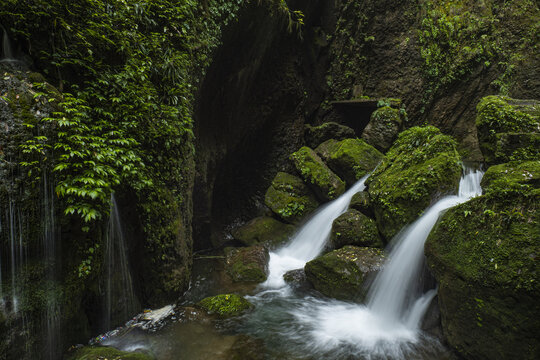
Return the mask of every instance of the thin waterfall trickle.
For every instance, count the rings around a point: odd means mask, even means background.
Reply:
[[[42,180],[41,219],[42,225],[42,243],[46,273],[45,272],[46,290],[46,302],[42,321],[45,334],[44,338],[46,342],[44,352],[45,357],[50,360],[56,359],[62,351],[59,343],[61,323],[60,314],[60,309],[57,296],[55,289],[57,280],[57,273],[59,259],[57,247],[59,243],[58,239],[59,233],[57,227],[55,212],[54,193],[54,184],[49,179],[48,175],[45,173]]]
[[[2,32],[3,30],[2,41],[2,56],[1,60],[5,60],[7,61],[14,60],[14,56],[11,45],[11,41],[10,40],[7,32],[5,28],[1,26]]]
[[[262,285],[271,288],[276,288],[283,287],[285,283],[282,276],[288,271],[296,269],[303,268],[306,263],[319,255],[322,251],[330,235],[333,221],[347,210],[350,202],[354,194],[365,189],[365,181],[369,176],[369,174],[362,178],[343,194],[338,198],[325,205],[312,216],[300,229],[293,237],[288,245],[275,252],[270,252],[269,269],[269,273],[267,281]]]
[[[104,325],[105,329],[109,329],[114,326],[127,320],[137,312],[138,308],[137,302],[134,293],[131,275],[128,260],[127,248],[122,228],[118,207],[114,195],[111,198],[110,216],[108,223],[105,241],[105,259],[104,263],[106,280],[105,281],[105,314]]]

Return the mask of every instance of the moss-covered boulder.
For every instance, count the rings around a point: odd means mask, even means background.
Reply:
[[[439,283],[439,300],[443,330],[448,343],[466,358],[499,359],[537,359],[540,353],[538,338],[540,331],[540,309],[537,304],[540,297],[538,255],[540,248],[540,161],[503,164],[490,167],[486,173],[482,182],[485,194],[449,210],[434,229],[426,242],[425,249],[429,267]]]
[[[323,201],[333,200],[345,192],[345,183],[332,171],[328,167],[312,149],[307,147],[302,147],[290,157],[294,164],[298,172],[304,180],[314,191],[319,198]]]
[[[351,300],[360,301],[364,299],[367,291],[364,286],[364,282],[368,277],[381,269],[385,259],[384,252],[380,249],[350,246],[346,246],[340,249],[330,252],[307,263],[304,268],[307,279],[313,286],[318,291],[327,296],[343,300]]]
[[[366,191],[361,191],[353,195],[350,202],[349,207],[359,211],[365,215],[372,218],[374,217],[373,211],[371,207],[371,201],[370,203],[369,193]]]
[[[257,245],[255,244],[263,243],[272,247],[277,246],[287,241],[294,232],[296,228],[292,225],[283,223],[271,217],[258,217],[248,222],[248,223],[237,228],[232,231],[232,236],[246,246]]]
[[[496,134],[496,142],[494,158],[496,163],[502,163],[510,161],[523,161],[540,159],[540,133],[532,132],[530,133],[504,133]]]
[[[401,133],[381,164],[367,181],[369,194],[379,230],[384,237],[388,240],[400,231],[403,226],[415,220],[436,196],[457,192],[462,169],[459,157],[454,139],[441,133],[438,129],[432,126],[414,127]]]
[[[344,125],[339,124],[335,122],[328,122],[318,126],[306,125],[304,134],[304,138],[308,147],[314,148],[326,141],[330,139],[342,140],[343,139],[356,137],[355,133],[353,129]]]
[[[364,247],[383,247],[383,244],[378,232],[376,222],[372,219],[366,216],[357,210],[353,209],[350,209],[334,220],[331,233],[330,242],[333,248],[338,249],[346,245],[352,245]]]
[[[396,109],[389,106],[385,106],[377,109],[372,114],[369,122],[363,131],[361,137],[367,144],[371,145],[382,152],[386,152],[392,145],[402,127],[402,118],[399,109]]]
[[[503,96],[487,96],[482,99],[477,106],[477,114],[476,123],[480,147],[487,163],[492,164],[506,162],[510,160],[533,160],[538,158],[540,151],[538,146],[540,129],[540,102],[535,100],[518,100]]]
[[[282,172],[279,172],[273,180],[265,195],[265,203],[272,211],[276,215],[283,220],[289,223],[298,223],[307,215],[317,208],[319,204],[314,194],[305,184],[302,180],[296,176]]]
[[[362,140],[358,139],[347,139],[337,142],[332,139],[320,145],[316,151],[320,156],[333,171],[346,181],[348,185],[352,185],[358,180],[376,167],[383,157],[383,154],[373,147]]]
[[[135,352],[129,352],[121,351],[111,347],[91,346],[85,346],[70,353],[66,357],[67,360],[102,360],[106,359],[111,360],[151,360],[155,359],[154,357],[143,353]]]
[[[223,294],[205,298],[196,304],[197,306],[205,310],[210,314],[215,314],[223,318],[241,315],[244,312],[252,308],[253,306],[249,301],[242,297],[238,295],[234,294]]]
[[[268,249],[262,245],[256,245],[251,247],[241,248],[225,248],[225,257],[226,271],[234,282],[257,282],[257,283],[265,281],[267,277],[269,254]]]

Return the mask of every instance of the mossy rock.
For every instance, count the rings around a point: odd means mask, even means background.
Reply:
[[[540,344],[536,336],[540,331],[538,300],[540,296],[538,256],[540,249],[540,161],[526,163],[502,164],[489,168],[483,181],[485,194],[453,208],[446,212],[431,233],[425,245],[425,250],[429,267],[439,283],[439,301],[444,334],[449,344],[466,358],[509,359],[536,359],[540,353]]]
[[[353,195],[350,202],[349,207],[359,211],[370,218],[374,217],[373,211],[371,207],[371,202],[369,198],[369,193],[366,191],[361,191]]]
[[[306,125],[305,129],[304,136],[307,146],[314,148],[326,141],[330,139],[342,140],[343,139],[356,137],[355,133],[353,129],[344,125],[339,124],[335,122],[328,122],[318,126]]]
[[[313,193],[305,184],[302,180],[296,176],[282,172],[279,172],[273,180],[265,195],[265,204],[271,209],[273,213],[286,222],[295,224],[299,222],[318,207],[319,203]]]
[[[67,355],[67,360],[102,360],[106,359],[111,360],[151,360],[155,359],[154,357],[146,354],[135,352],[129,352],[121,351],[111,347],[89,346],[85,346]]]
[[[223,318],[231,317],[240,315],[250,309],[254,307],[249,301],[242,297],[238,295],[234,294],[222,294],[214,296],[205,298],[196,304],[198,306],[206,311],[210,314],[215,314]]]
[[[530,156],[538,155],[538,148],[529,148],[538,142],[538,137],[531,138],[521,135],[522,139],[516,144],[509,143],[506,141],[508,137],[516,137],[516,135],[500,135],[506,133],[540,133],[540,102],[535,100],[518,100],[503,96],[487,96],[482,99],[477,106],[477,114],[476,123],[480,148],[484,156],[485,160],[488,164],[494,164],[508,161],[509,160],[525,160],[532,159],[529,157],[523,158],[523,155]],[[526,154],[531,150],[533,154]]]
[[[247,246],[255,245],[261,243],[267,244],[272,247],[280,245],[287,241],[294,232],[296,228],[292,225],[283,223],[271,217],[258,217],[239,227],[233,230],[232,234],[235,239]]]
[[[234,282],[254,282],[258,283],[267,280],[269,254],[268,249],[261,245],[256,245],[251,247],[241,248],[226,248],[225,251],[226,256],[225,261],[226,267],[226,271]]]
[[[534,161],[514,162],[496,165],[489,167],[482,179],[481,184],[484,194],[488,195],[495,198],[503,199],[512,199],[521,196],[534,196],[539,195],[540,175],[540,160]]]
[[[334,220],[331,233],[330,242],[333,248],[338,249],[346,245],[352,245],[364,247],[383,247],[383,244],[378,232],[376,222],[355,209],[350,209]]]
[[[312,188],[317,196],[323,201],[333,200],[345,192],[345,183],[333,172],[329,168],[311,148],[303,147],[291,155],[291,158],[297,170],[306,183]]]
[[[340,249],[332,251],[309,262],[305,265],[304,271],[308,280],[316,290],[327,296],[343,300],[363,301],[367,293],[364,283],[368,276],[372,275],[381,269],[385,260],[384,252],[380,249],[350,246],[346,246]]]
[[[462,171],[461,163],[454,139],[441,133],[438,129],[432,126],[414,127],[401,133],[381,164],[367,181],[370,199],[380,233],[388,240],[394,236],[407,224],[415,220],[430,204],[438,196],[457,192]]]
[[[373,146],[378,150],[385,153],[392,145],[400,131],[402,126],[402,118],[399,109],[392,108],[387,106],[376,109],[372,114],[369,122],[363,131],[361,138],[368,144]]]
[[[496,142],[494,158],[496,163],[502,163],[510,161],[523,161],[540,159],[540,133],[534,133],[502,133],[496,134]]]
[[[359,139],[347,139],[337,142],[332,139],[320,145],[316,151],[331,169],[350,185],[354,184],[358,180],[376,167],[383,158],[383,154],[370,145]]]

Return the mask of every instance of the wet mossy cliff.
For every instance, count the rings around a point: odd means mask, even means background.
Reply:
[[[104,236],[113,192],[116,197],[127,244],[135,295],[144,306],[154,306],[175,300],[189,284],[193,246],[197,251],[224,244],[231,224],[271,214],[264,204],[265,193],[277,172],[295,173],[288,156],[305,145],[303,128],[332,121],[350,126],[360,138],[373,112],[380,107],[392,114],[391,131],[376,148],[387,149],[399,129],[425,124],[439,127],[441,134],[429,127],[418,141],[431,150],[444,145],[441,162],[450,184],[426,189],[423,199],[455,189],[457,151],[464,159],[494,163],[510,160],[531,160],[538,140],[529,128],[500,128],[476,127],[476,106],[485,95],[497,94],[524,99],[538,98],[540,88],[538,55],[539,9],[535,1],[422,1],[290,0],[284,9],[282,1],[217,1],[187,2],[156,0],[141,6],[136,2],[3,1],[0,7],[0,31],[11,39],[11,54],[2,47],[3,64],[0,105],[0,199],[2,226],[0,239],[3,310],[0,329],[10,329],[0,341],[0,358],[44,358],[101,331]],[[413,217],[399,212],[399,203],[420,198],[419,194],[401,194],[392,206],[382,183],[371,186],[379,231],[388,238]],[[421,150],[411,148],[412,166],[422,165],[428,177],[430,164],[421,164]],[[390,155],[383,165],[387,176],[400,173]],[[462,354],[474,354],[459,345],[459,335],[447,334]],[[384,129],[383,121],[363,138],[379,139],[374,129]],[[52,329],[46,320],[53,314],[61,314]],[[514,139],[533,146],[516,148]],[[395,219],[391,227],[385,227],[383,219]],[[502,97],[507,106],[521,106]],[[415,214],[428,204],[421,200]],[[16,237],[5,229],[17,229]],[[477,215],[472,207],[467,216]]]

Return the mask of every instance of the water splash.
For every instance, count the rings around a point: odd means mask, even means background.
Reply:
[[[283,275],[288,271],[296,269],[303,268],[306,263],[320,254],[324,248],[330,235],[333,221],[347,210],[350,202],[354,194],[365,189],[365,181],[369,174],[362,178],[343,194],[338,198],[320,208],[293,237],[290,243],[286,246],[275,252],[270,252],[269,269],[269,273],[267,281],[263,285],[263,287],[272,288],[279,288],[285,286]]]
[[[419,332],[419,324],[436,292],[431,290],[424,294],[416,284],[421,277],[421,272],[424,260],[423,249],[424,243],[434,225],[445,210],[481,194],[480,180],[483,174],[481,171],[470,171],[460,180],[459,195],[444,197],[427,210],[419,219],[399,233],[394,240],[395,245],[383,270],[377,276],[368,294],[367,305],[359,305],[337,302],[324,303],[314,307],[303,308],[293,313],[297,320],[310,330],[311,346],[319,347],[327,351],[338,346],[351,346],[372,356],[378,355],[393,358],[408,358],[408,347],[418,342],[423,335]]]

